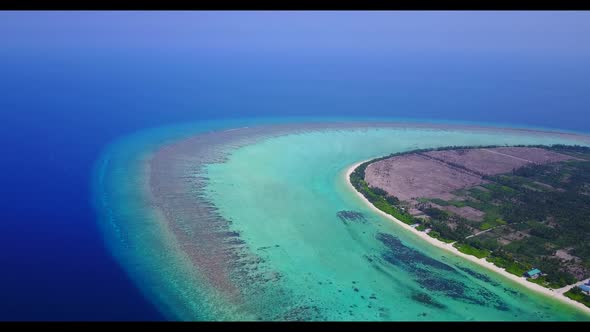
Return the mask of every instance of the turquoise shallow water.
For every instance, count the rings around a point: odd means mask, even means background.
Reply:
[[[403,150],[451,145],[580,143],[569,138],[527,133],[405,128],[317,129],[264,138],[251,144],[215,148],[227,153],[226,159],[205,165],[203,169],[195,169],[184,175],[207,178],[204,188],[191,194],[212,203],[218,216],[229,223],[228,229],[239,234],[242,253],[260,258],[261,263],[248,266],[248,273],[258,276],[247,283],[241,282],[244,271],[231,271],[230,275],[245,295],[238,301],[227,300],[202,278],[200,267],[191,265],[174,235],[161,224],[156,209],[146,201],[143,189],[145,173],[141,166],[164,139],[187,136],[196,129],[185,127],[183,134],[172,129],[157,138],[153,134],[122,141],[105,153],[97,187],[99,205],[107,242],[115,255],[149,297],[172,319],[248,319],[367,320],[588,320],[589,316],[569,306],[537,294],[487,270],[431,246],[392,222],[375,214],[349,189],[344,178],[346,168],[359,161]],[[357,211],[365,217],[363,221],[343,221],[336,214],[340,211]]]

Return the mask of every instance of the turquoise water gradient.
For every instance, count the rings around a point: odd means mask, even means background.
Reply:
[[[143,172],[140,166],[163,141],[188,136],[194,128],[185,127],[184,131],[171,129],[157,138],[153,133],[124,140],[113,145],[97,169],[97,202],[106,239],[113,253],[149,298],[171,319],[231,319],[282,319],[289,318],[316,320],[587,320],[590,316],[571,307],[533,292],[485,269],[433,247],[390,221],[372,212],[346,185],[344,174],[347,167],[362,160],[404,150],[451,145],[585,143],[557,136],[447,129],[386,128],[310,130],[266,138],[249,145],[226,149],[228,159],[221,163],[208,164],[202,172],[190,176],[206,175],[209,180],[203,192],[196,193],[216,206],[221,217],[231,222],[230,229],[239,233],[249,252],[264,259],[260,269],[280,276],[280,280],[261,288],[253,284],[245,303],[238,306],[217,297],[199,280],[199,267],[191,267],[167,230],[159,224],[157,212],[144,202],[141,187]],[[341,210],[356,211],[365,215],[365,222],[344,222],[336,216]]]

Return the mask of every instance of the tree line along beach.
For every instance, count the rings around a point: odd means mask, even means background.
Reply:
[[[540,298],[522,287],[479,272],[477,265],[433,251],[360,203],[342,180],[339,171],[354,162],[394,151],[408,151],[417,148],[470,142],[518,144],[579,142],[583,138],[568,134],[547,135],[525,130],[479,128],[460,126],[375,122],[258,123],[243,121],[212,126],[172,128],[157,132],[146,132],[120,140],[106,151],[97,170],[96,198],[101,223],[109,248],[146,296],[169,318],[184,320],[468,320],[577,320],[588,318],[555,301]]]
[[[374,207],[410,227],[432,243],[443,244],[444,248],[478,259],[487,266],[531,288],[575,304],[564,297],[574,298],[588,306],[590,302],[587,290],[590,263],[587,240],[590,233],[587,223],[590,205],[586,189],[590,182],[590,149],[581,146],[554,145],[550,146],[510,146],[460,147],[454,146],[397,153],[358,164],[349,174],[350,182]]]

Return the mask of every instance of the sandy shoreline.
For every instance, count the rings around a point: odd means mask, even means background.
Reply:
[[[571,305],[587,313],[590,313],[590,309],[583,304],[570,299],[565,296],[537,284],[529,282],[523,277],[516,276],[506,271],[483,259],[480,259],[474,256],[468,255],[461,252],[449,243],[445,243],[431,237],[424,232],[419,231],[377,208],[372,204],[360,193],[353,187],[350,181],[350,175],[358,166],[369,160],[365,160],[350,166],[345,173],[345,180],[350,189],[369,207],[374,211],[395,222],[407,230],[415,234],[422,239],[432,245],[445,250],[470,261],[495,272],[517,283],[534,291],[538,292],[567,304]]]
[[[241,277],[247,269],[217,262],[222,260],[220,251],[228,249],[225,239],[233,235],[222,226],[228,221],[219,215],[210,200],[194,193],[201,193],[208,180],[201,172],[202,167],[209,164],[225,162],[228,155],[235,149],[267,139],[289,134],[302,134],[315,131],[368,130],[387,128],[405,130],[419,129],[480,131],[485,132],[533,133],[526,130],[428,124],[359,122],[320,122],[269,124],[245,123],[238,126],[207,129],[196,126],[193,132],[185,127],[179,127],[178,131],[156,128],[130,135],[112,144],[102,157],[109,161],[108,173],[118,175],[121,171],[136,167],[144,172],[123,172],[129,176],[128,183],[139,179],[142,186],[141,190],[132,192],[140,203],[145,205],[145,211],[132,216],[120,213],[112,217],[110,209],[99,211],[102,226],[109,235],[109,248],[146,297],[152,300],[160,310],[173,319],[191,320],[195,317],[247,319],[252,317],[234,316],[222,295],[233,293],[226,277],[230,271],[233,276],[240,276],[240,286],[256,287]],[[108,187],[111,197],[121,199],[130,195],[125,186]],[[551,133],[556,137],[571,138],[590,143],[590,137],[561,133]],[[130,245],[118,238],[121,228],[134,244]],[[105,197],[107,188],[100,184],[98,197]],[[122,203],[109,198],[108,205]],[[151,273],[148,279],[144,274],[148,269]],[[546,135],[537,130],[536,135]],[[194,294],[188,300],[186,294]],[[182,275],[192,275],[188,279]]]

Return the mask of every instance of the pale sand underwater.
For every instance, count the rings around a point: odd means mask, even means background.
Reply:
[[[171,129],[159,136],[148,132],[119,142],[108,151],[101,167],[97,195],[105,238],[114,255],[148,297],[171,319],[190,320],[589,320],[589,316],[570,306],[540,295],[461,258],[443,256],[440,251],[371,210],[352,192],[341,174],[351,163],[399,151],[446,145],[568,143],[588,144],[588,138],[580,135],[457,126],[360,123],[326,123],[269,125],[263,126],[240,123],[213,130]],[[339,219],[338,212],[355,211],[364,217],[357,223]]]
[[[474,256],[465,254],[461,252],[450,243],[446,243],[430,236],[423,232],[418,230],[388,214],[378,209],[372,204],[360,193],[354,188],[350,182],[350,176],[357,167],[363,163],[370,160],[366,160],[355,164],[348,168],[344,175],[345,179],[351,190],[355,192],[360,199],[374,211],[395,222],[406,230],[412,232],[423,240],[434,246],[453,253],[454,254],[495,272],[523,286],[540,293],[578,308],[579,309],[590,313],[590,308],[561,294],[540,285],[527,281],[525,277],[519,277],[513,274],[509,273],[504,269],[497,266],[489,262],[484,259],[480,259]]]

